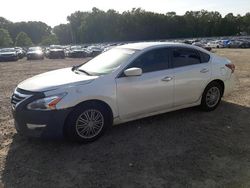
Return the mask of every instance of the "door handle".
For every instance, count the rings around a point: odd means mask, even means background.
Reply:
[[[199,71],[202,73],[206,73],[210,71],[206,68],[204,68]]]
[[[172,80],[174,78],[167,76],[163,78],[162,81],[166,81],[167,82]]]

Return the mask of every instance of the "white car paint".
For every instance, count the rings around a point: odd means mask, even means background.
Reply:
[[[130,58],[114,71],[108,74],[100,76],[90,76],[83,74],[77,74],[71,71],[71,68],[61,69],[38,75],[25,81],[18,85],[18,88],[30,91],[43,91],[47,97],[58,93],[67,92],[67,95],[56,105],[57,109],[61,109],[73,107],[82,102],[90,100],[99,100],[104,102],[109,105],[113,113],[114,120],[114,124],[116,124],[174,110],[199,105],[201,102],[201,96],[207,84],[214,80],[218,79],[224,82],[225,88],[224,94],[228,94],[232,90],[234,82],[234,75],[229,68],[224,66],[231,61],[220,57],[201,48],[185,44],[156,42],[147,42],[143,43],[137,43],[120,46],[113,49],[133,49],[137,51]],[[191,65],[177,68],[171,68],[154,72],[144,73],[140,76],[126,77],[118,77],[126,68],[134,60],[142,54],[153,49],[163,47],[181,47],[195,49],[203,52],[209,54],[211,58],[209,62],[195,65]]]

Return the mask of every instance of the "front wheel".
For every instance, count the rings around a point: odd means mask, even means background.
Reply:
[[[103,105],[92,103],[87,103],[76,107],[70,115],[66,123],[66,129],[65,129],[67,137],[74,141],[80,142],[82,143],[91,142],[97,139],[103,134],[107,127],[111,126],[112,122],[112,120],[111,116],[109,112]]]
[[[213,82],[209,84],[204,91],[202,97],[201,104],[200,106],[202,110],[207,111],[211,111],[216,109],[219,104],[221,100],[222,94],[223,94],[222,87],[219,83],[215,82]]]

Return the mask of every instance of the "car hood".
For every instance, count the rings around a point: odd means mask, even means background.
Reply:
[[[41,51],[31,51],[27,52],[27,54],[43,54],[43,52]]]
[[[63,68],[65,69],[61,69],[47,72],[30,78],[20,83],[17,87],[24,90],[32,91],[36,92],[47,91],[57,89],[60,87],[66,87],[76,85],[81,85],[89,83],[95,79],[99,77],[97,76],[89,76],[83,73],[77,73],[72,71],[71,68]]]
[[[16,55],[16,52],[1,52],[0,55]]]
[[[55,52],[60,52],[65,50],[62,49],[51,49],[48,51]]]

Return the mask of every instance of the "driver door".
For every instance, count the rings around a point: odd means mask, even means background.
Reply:
[[[160,48],[145,52],[129,65],[126,69],[134,67],[141,68],[142,70],[142,76],[131,76],[129,77],[122,74],[116,79],[117,91],[117,103],[119,111],[119,115],[121,119],[130,119],[134,118],[138,116],[145,115],[167,109],[173,107],[174,80],[173,70],[169,68],[169,52],[168,48]]]

